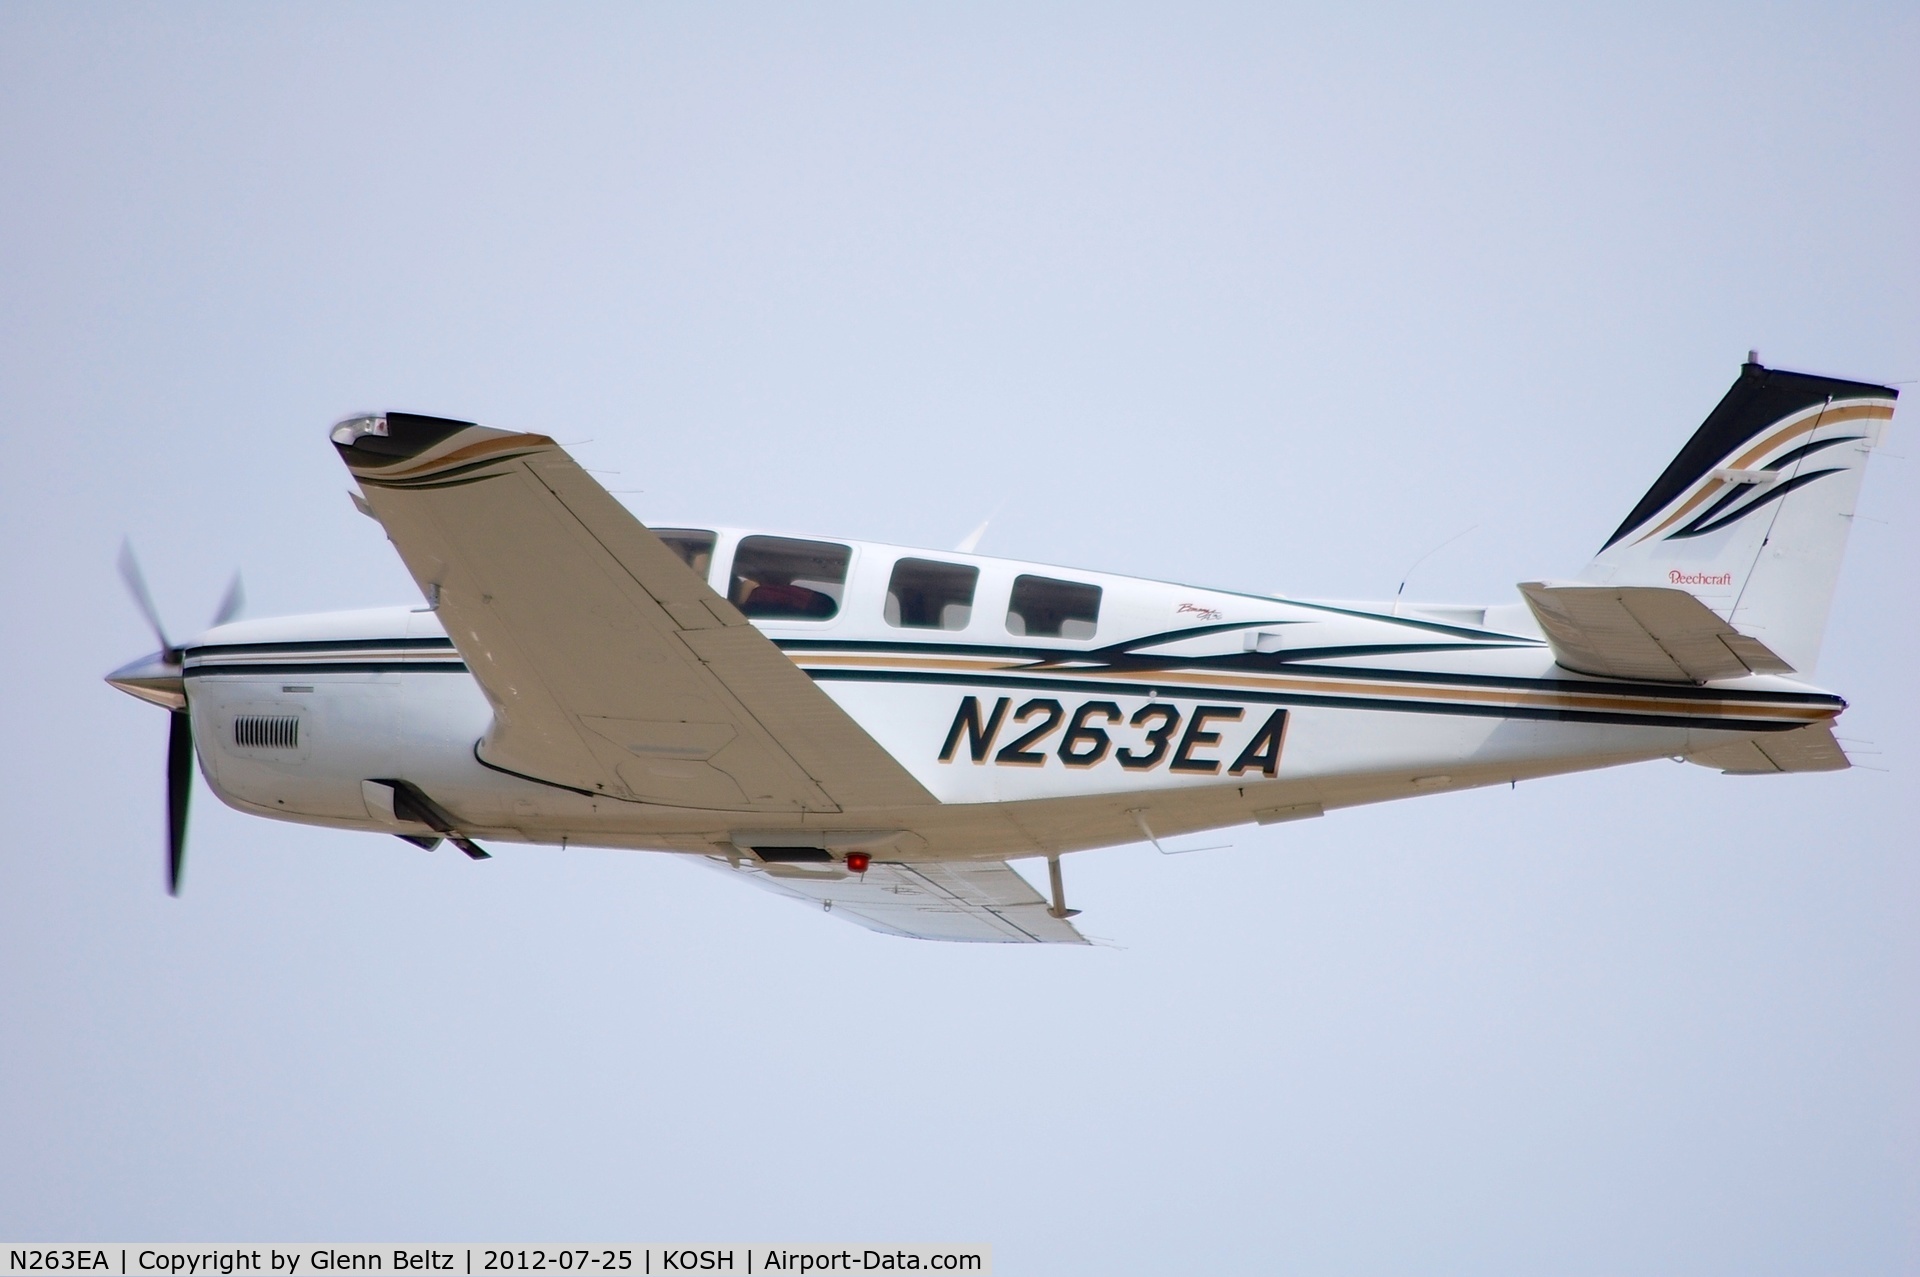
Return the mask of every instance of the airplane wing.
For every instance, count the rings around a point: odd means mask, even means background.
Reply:
[[[952,862],[923,864],[873,863],[865,874],[856,876],[837,864],[733,864],[716,857],[707,862],[772,892],[823,907],[826,912],[872,930],[910,938],[964,942],[1089,944],[1069,922],[1052,916],[1042,896],[1005,862]]]
[[[547,437],[392,412],[342,423],[331,435],[373,515],[380,521],[494,708],[495,721],[476,753],[489,766],[587,793],[711,810],[805,812],[932,804],[933,797],[777,648]]]
[[[1688,591],[1652,586],[1612,587],[1558,585],[1522,582],[1520,591],[1539,622],[1560,665],[1574,671],[1613,678],[1699,683],[1760,673],[1791,673],[1793,668],[1757,640],[1739,633]]]
[[[1852,765],[1828,724],[1817,724],[1785,732],[1770,734],[1693,753],[1688,760],[1729,774],[1764,774],[1848,770]]]

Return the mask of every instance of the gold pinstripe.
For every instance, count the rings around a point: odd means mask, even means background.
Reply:
[[[498,438],[481,440],[432,459],[409,464],[404,460],[391,467],[350,466],[355,472],[384,480],[425,476],[443,467],[458,464],[515,449],[537,450],[543,447],[556,446],[551,438],[535,434],[514,434]]]
[[[1251,674],[1211,674],[1198,671],[1163,670],[1140,672],[1103,668],[1080,670],[1061,667],[1036,668],[1031,663],[1003,658],[975,658],[809,654],[799,663],[804,667],[907,669],[953,672],[997,672],[1075,677],[1091,682],[1127,682],[1149,688],[1173,686],[1350,695],[1375,699],[1410,699],[1483,705],[1616,711],[1681,717],[1771,719],[1813,723],[1837,717],[1838,707],[1747,702],[1736,699],[1667,698],[1606,692],[1538,691],[1437,687],[1413,680],[1390,682]]]
[[[1895,409],[1882,403],[1860,403],[1823,412],[1816,410],[1812,419],[1783,428],[1740,455],[1727,469],[1747,469],[1755,461],[1792,439],[1824,427],[1862,419],[1891,420]],[[1637,545],[1663,532],[1728,485],[1722,480],[1710,478],[1707,483],[1664,521],[1631,543]]]

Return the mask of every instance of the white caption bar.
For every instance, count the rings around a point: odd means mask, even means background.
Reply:
[[[879,1245],[793,1246],[736,1245],[443,1246],[200,1245],[115,1243],[86,1245],[0,1245],[4,1277],[38,1274],[94,1273],[110,1277],[230,1277],[255,1274],[273,1277],[309,1277],[313,1274],[360,1273],[383,1274],[446,1273],[469,1277],[489,1277],[493,1274],[616,1274],[626,1277],[681,1273],[776,1275],[919,1272],[928,1273],[991,1274],[990,1246]]]

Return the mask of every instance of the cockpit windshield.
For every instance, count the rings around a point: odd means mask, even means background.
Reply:
[[[714,531],[670,528],[651,530],[704,581],[709,578],[716,538]]]

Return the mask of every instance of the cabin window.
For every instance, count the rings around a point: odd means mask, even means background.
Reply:
[[[962,630],[968,626],[979,570],[972,566],[904,557],[895,564],[889,583],[885,606],[885,620],[895,627],[947,630]]]
[[[1091,638],[1096,631],[1102,591],[1098,586],[1022,574],[1014,582],[1007,618],[1007,630],[1014,635],[1076,639]]]
[[[746,616],[822,620],[836,615],[842,600],[851,552],[848,546],[768,536],[744,537],[735,554],[729,598]]]
[[[686,529],[653,529],[656,536],[688,565],[691,570],[704,581],[709,578],[716,536],[712,531]]]

